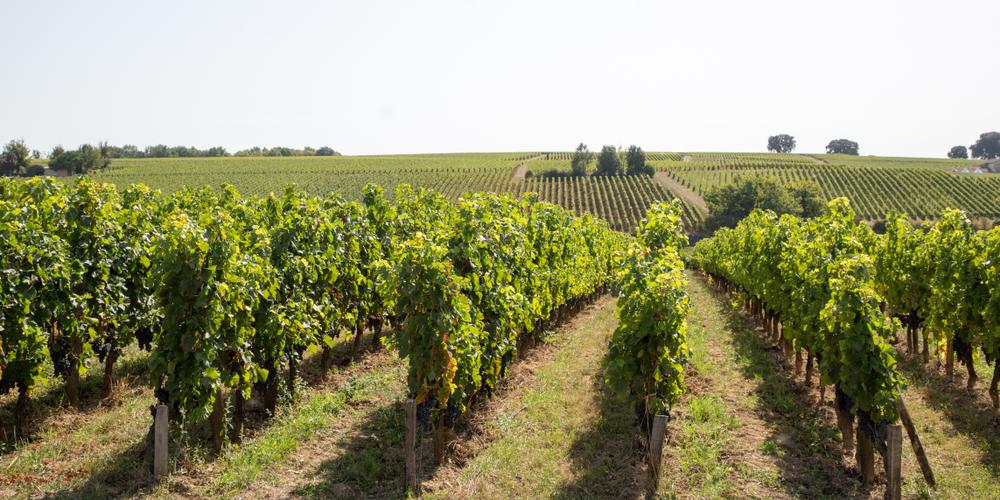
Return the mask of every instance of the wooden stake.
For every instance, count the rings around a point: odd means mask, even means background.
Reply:
[[[930,356],[928,344],[928,335],[927,330],[928,329],[924,328],[921,333],[922,333],[922,337],[923,351],[922,350],[923,358],[924,365],[929,363]]]
[[[901,471],[902,437],[902,428],[898,425],[892,425],[887,427],[887,445],[885,461],[887,484],[886,498],[889,500],[897,500],[901,499],[901,488],[902,484]]]
[[[903,426],[906,430],[913,450],[916,456],[926,482],[932,488],[936,487],[936,482],[931,468],[910,416],[901,397],[896,402],[896,408]]]
[[[946,358],[945,363],[945,371],[948,378],[952,377],[954,373],[954,360],[953,339],[949,336],[946,341],[946,350],[945,354]]]
[[[653,477],[654,492],[658,485],[662,460],[662,450],[668,417],[662,414],[654,415],[649,443],[649,456]]]
[[[154,421],[154,438],[153,461],[153,472],[154,478],[159,479],[167,474],[168,444],[168,438],[169,410],[167,406],[163,404],[156,405],[156,411]]]
[[[874,450],[872,441],[866,432],[859,428],[857,432],[857,443],[856,458],[860,472],[865,483],[870,485],[874,480],[875,476],[874,463]]]
[[[413,398],[405,400],[405,428],[404,451],[406,467],[406,490],[415,496],[419,496],[419,486],[417,480],[417,460],[416,455],[418,439],[417,438],[418,434],[416,412],[416,404]]]
[[[842,449],[846,452],[850,451],[854,444],[854,417],[847,411],[843,410],[836,405],[835,412],[836,413],[838,426],[842,433]]]
[[[803,359],[802,350],[797,344],[794,349],[795,355],[795,367],[794,372],[797,377],[802,374],[803,363]],[[798,341],[795,342],[798,344]]]
[[[813,375],[814,369],[814,357],[811,353],[807,351],[806,356],[807,358],[805,372],[805,382],[807,386],[811,386],[812,382]]]
[[[435,427],[433,436],[434,450],[435,464],[439,466],[444,464],[446,441],[445,424],[443,415],[439,415],[439,421]]]

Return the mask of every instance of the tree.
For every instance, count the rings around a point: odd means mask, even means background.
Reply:
[[[768,140],[768,151],[780,153],[789,153],[796,148],[796,142],[793,136],[786,134],[778,134],[780,135],[770,136]]]
[[[959,145],[952,147],[947,156],[951,159],[968,159],[969,158],[967,147]]]
[[[831,140],[829,144],[826,147],[827,154],[844,154],[857,156],[859,153],[859,148],[858,143],[847,139],[838,139],[836,140]]]
[[[57,146],[50,155],[49,166],[55,170],[63,170],[71,175],[84,174],[94,170],[106,168],[110,163],[110,159],[101,155],[101,150],[88,144],[84,144],[75,151],[62,151],[62,148]]]
[[[801,180],[790,183],[787,187],[789,192],[801,208],[800,215],[804,218],[812,218],[820,216],[827,212],[827,203],[818,184],[814,181],[808,180]]]
[[[22,174],[29,164],[30,152],[23,140],[12,140],[8,142],[0,156],[0,175],[18,175]]]
[[[1000,132],[993,131],[981,134],[979,139],[975,144],[970,147],[972,157],[986,160],[990,160],[1000,158]]]
[[[587,174],[587,170],[590,163],[593,159],[594,155],[585,144],[580,143],[574,153],[571,162],[571,169],[574,176],[583,176]]]
[[[339,156],[339,153],[327,146],[319,147],[315,152],[315,156]]]
[[[653,172],[653,168],[646,164],[646,157],[644,151],[638,146],[633,145],[629,147],[626,156],[626,173],[630,175],[637,175],[642,174],[651,175]]]
[[[704,196],[710,211],[710,216],[706,221],[706,227],[711,231],[723,227],[733,227],[756,208],[773,211],[779,214],[788,213],[801,216],[802,208],[799,202],[790,191],[773,179],[761,177],[738,178],[736,182],[713,189]]]
[[[602,147],[601,151],[597,157],[597,168],[596,175],[619,175],[621,168],[621,159],[618,150],[613,146],[607,145]]]

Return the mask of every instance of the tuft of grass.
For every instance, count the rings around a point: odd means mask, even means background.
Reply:
[[[727,413],[724,402],[715,396],[698,396],[691,399],[688,404],[689,416],[681,423],[678,453],[687,484],[698,492],[697,496],[713,497],[728,496],[735,493],[733,484],[729,477],[734,469],[732,465],[728,464],[723,455],[732,439],[732,431],[738,427],[736,419]]]

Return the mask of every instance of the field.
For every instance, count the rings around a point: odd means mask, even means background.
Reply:
[[[682,184],[702,194],[715,187],[731,182],[738,176],[768,176],[787,182],[806,179],[817,182],[826,198],[847,197],[861,216],[869,221],[882,220],[889,212],[900,212],[918,220],[934,219],[944,208],[960,208],[972,214],[993,219],[1000,217],[1000,175],[961,173],[974,167],[976,161],[872,157],[837,155],[697,154],[685,154],[685,160],[652,162],[658,170],[666,173]]]
[[[568,153],[528,153],[267,159],[129,160],[82,182],[1,180],[0,244],[6,269],[0,290],[0,497],[404,498],[413,471],[426,498],[516,497],[991,498],[1000,497],[1000,371],[995,358],[1000,351],[1000,228],[976,232],[959,211],[932,211],[954,203],[932,197],[897,199],[895,193],[933,189],[919,182],[991,183],[987,174],[962,174],[971,163],[913,159],[751,154],[650,153],[656,175],[567,177]],[[699,193],[742,174],[770,175],[789,181],[815,174],[827,197],[849,188],[858,201],[833,200],[819,219],[780,218],[759,211],[689,248],[685,232],[697,231],[705,212]],[[160,434],[170,444],[163,477],[153,477],[150,405],[172,419]],[[861,220],[879,220],[896,206],[935,222],[924,232],[893,216],[879,235]],[[402,181],[440,191],[427,193],[390,189]],[[919,184],[916,188],[878,182],[880,174]],[[182,189],[228,183],[242,192]],[[991,202],[969,194],[986,216]],[[904,436],[918,434],[924,445],[911,448]],[[387,188],[386,197],[365,187],[370,181]]]
[[[279,192],[286,184],[295,184],[306,191],[319,194],[337,193],[348,199],[360,199],[362,187],[371,182],[384,186],[391,197],[394,185],[404,183],[433,189],[454,200],[466,192],[538,192],[541,199],[565,206],[578,214],[587,212],[607,220],[615,229],[630,232],[652,202],[681,198],[687,230],[697,231],[707,214],[698,201],[680,196],[672,186],[643,177],[587,178],[545,177],[546,173],[568,174],[570,152],[523,152],[515,153],[449,154],[342,157],[143,159],[115,159],[110,170],[96,174],[95,178],[120,185],[142,183],[169,193],[187,186],[217,186],[228,182],[247,195]],[[1000,175],[963,173],[976,165],[974,161],[907,158],[751,153],[647,153],[649,164],[697,196],[741,176],[769,176],[784,182],[807,179],[817,182],[827,200],[840,196],[848,197],[860,216],[870,221],[883,220],[889,212],[901,212],[916,220],[934,219],[945,207],[955,207],[989,219],[1000,218]]]

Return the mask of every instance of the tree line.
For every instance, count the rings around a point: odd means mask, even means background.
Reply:
[[[587,145],[580,143],[576,149],[571,159],[571,175],[576,176],[584,176],[590,174],[590,165],[596,161],[596,167],[593,175],[604,176],[623,175],[650,175],[654,174],[654,168],[646,162],[646,156],[642,148],[632,144],[628,149],[623,151],[614,146],[604,145],[597,155],[590,151]]]
[[[946,156],[951,159],[963,159],[974,158],[988,160],[1000,158],[1000,132],[993,131],[980,134],[979,139],[972,145],[968,147],[961,145],[952,147]],[[796,142],[794,137],[788,134],[777,134],[768,138],[767,148],[768,152],[791,153],[796,147]],[[836,154],[859,155],[859,148],[858,143],[847,139],[836,139],[830,141],[826,147],[827,154]]]
[[[770,152],[785,153],[791,153],[797,146],[795,138],[788,134],[777,134],[768,138],[767,149]],[[827,154],[834,154],[859,155],[859,146],[857,142],[846,139],[834,139],[829,142],[825,149]]]
[[[1000,132],[993,131],[980,134],[979,139],[972,145],[967,148],[961,145],[952,147],[948,153],[948,158],[955,159],[968,159],[971,153],[972,158],[987,160],[991,160],[1000,158]]]
[[[342,154],[327,146],[316,148],[308,146],[301,149],[279,146],[270,148],[257,146],[235,152],[231,154],[226,148],[219,146],[203,149],[185,146],[169,146],[162,144],[148,146],[141,150],[135,145],[128,144],[121,146],[108,146],[110,158],[167,158],[249,156],[338,156]]]
[[[41,164],[33,164],[32,160],[48,159],[48,167],[54,170],[64,171],[71,175],[82,174],[108,167],[111,159],[122,158],[191,158],[195,157],[260,156],[280,157],[301,156],[338,156],[342,154],[327,146],[316,148],[307,146],[301,149],[278,146],[270,148],[253,147],[230,154],[224,147],[218,146],[202,150],[195,147],[181,146],[152,145],[141,149],[134,145],[128,144],[121,146],[110,145],[106,142],[101,142],[96,145],[84,144],[73,150],[67,150],[61,145],[56,146],[46,156],[38,150],[31,150],[22,139],[8,141],[0,155],[0,176],[38,176],[44,174],[45,166]]]

